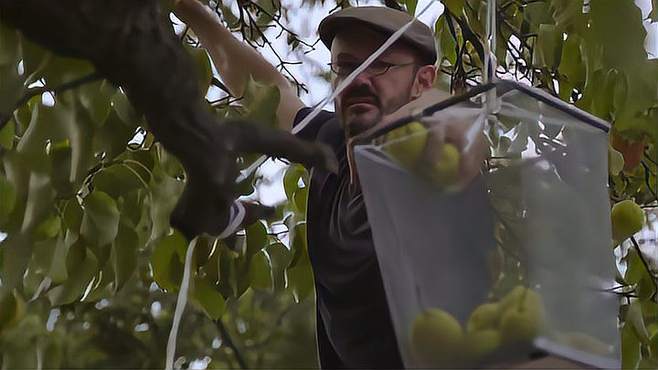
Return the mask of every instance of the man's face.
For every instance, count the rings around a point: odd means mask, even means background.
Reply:
[[[385,65],[394,65],[385,73],[375,76],[367,70],[361,74],[355,79],[337,96],[335,105],[347,137],[352,137],[372,127],[381,120],[384,115],[391,113],[410,101],[412,88],[416,79],[417,63],[416,57],[409,47],[395,43],[377,59],[374,64]],[[355,26],[346,32],[340,33],[334,38],[331,48],[332,65],[358,65],[370,56],[387,38],[382,35],[363,26]],[[332,85],[334,89],[347,77],[333,74]]]

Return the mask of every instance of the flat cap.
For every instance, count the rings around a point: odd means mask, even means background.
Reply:
[[[390,8],[377,6],[365,6],[361,7],[352,7],[346,8],[331,14],[322,20],[318,28],[319,37],[325,45],[330,49],[333,40],[339,30],[343,29],[347,26],[355,24],[362,24],[382,33],[388,37],[414,18],[408,14],[408,13]],[[437,56],[435,40],[431,30],[427,25],[416,19],[400,38],[405,43],[417,49],[426,59],[427,64],[433,64],[436,60]]]

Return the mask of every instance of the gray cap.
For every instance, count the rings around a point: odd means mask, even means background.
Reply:
[[[349,7],[334,13],[323,19],[318,28],[320,39],[330,50],[332,42],[338,31],[349,25],[359,23],[367,26],[388,36],[401,28],[414,18],[408,14],[409,13],[385,7],[373,6],[364,6],[362,7]],[[405,43],[417,49],[426,58],[425,63],[432,64],[436,61],[437,55],[434,37],[430,28],[419,20],[415,20],[407,30],[400,38]]]

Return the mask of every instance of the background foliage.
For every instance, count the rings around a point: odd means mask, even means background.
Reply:
[[[0,351],[2,368],[156,368],[164,365],[164,352],[188,242],[168,227],[168,217],[184,185],[181,165],[152,139],[120,88],[98,78],[87,63],[52,55],[6,25],[0,25],[0,229],[7,236],[0,243]],[[640,9],[630,0],[499,0],[499,28],[496,53],[500,77],[524,80],[613,123],[611,138],[610,204],[632,198],[651,212],[656,206],[656,173],[658,130],[658,59],[649,60],[644,45],[646,34]],[[308,175],[299,165],[288,167],[283,180],[287,201],[278,208],[276,217],[252,225],[235,237],[220,242],[204,238],[197,247],[191,296],[193,308],[186,310],[180,335],[177,366],[200,365],[225,368],[254,367],[316,367],[314,338],[313,285],[305,238],[305,209]],[[614,250],[622,267],[618,275],[624,368],[658,368],[658,306],[656,300],[658,268],[634,238]],[[443,0],[447,10],[436,20],[435,31],[442,51],[440,85],[458,92],[481,80],[485,0]],[[277,28],[292,49],[304,52],[316,47],[286,28],[287,9],[277,1],[242,1],[235,5],[211,3],[225,22],[252,46],[273,51],[281,69],[302,91],[306,88],[289,69],[291,63],[277,53],[267,28]],[[225,96],[209,103],[219,117],[245,116],[265,124],[273,124],[278,91],[252,81],[244,98]],[[211,85],[224,89],[221,81],[212,76],[209,58],[186,29],[180,39],[197,61],[204,90]],[[241,184],[242,193],[249,196],[261,179],[254,175]],[[654,0],[650,20],[658,22],[658,6]],[[416,0],[403,2],[409,12],[416,8]],[[246,167],[256,156],[248,155],[240,162]],[[342,0],[335,7],[350,6]]]

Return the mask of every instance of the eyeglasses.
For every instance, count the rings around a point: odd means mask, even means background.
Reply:
[[[371,76],[377,76],[382,75],[389,71],[392,68],[401,67],[416,64],[415,62],[406,63],[400,64],[396,64],[378,61],[375,61],[366,68],[364,72]],[[350,62],[340,61],[342,62],[330,63],[329,64],[332,72],[336,74],[339,77],[345,77],[349,75],[360,66],[362,62]]]

